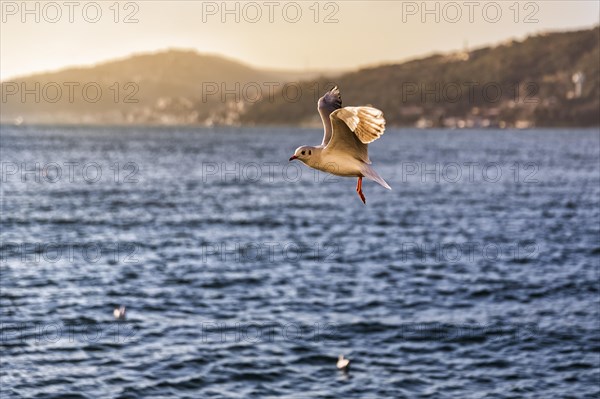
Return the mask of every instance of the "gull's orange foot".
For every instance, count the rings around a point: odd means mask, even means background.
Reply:
[[[356,190],[363,203],[366,205],[366,199],[362,191],[362,177],[359,177],[357,183],[357,185]]]

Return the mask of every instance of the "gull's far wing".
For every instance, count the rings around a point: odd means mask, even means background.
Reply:
[[[346,124],[354,133],[362,143],[367,144],[377,140],[385,132],[385,120],[383,116],[383,112],[375,108],[368,106],[362,106],[360,107],[346,107],[340,110],[338,114],[338,118],[344,121]]]
[[[385,121],[382,111],[374,108],[373,107],[348,107],[342,108],[331,113],[330,117],[333,131],[331,139],[327,147],[328,150],[346,152],[351,154],[363,162],[370,163],[367,144],[377,139],[384,133],[385,127]]]
[[[324,127],[324,136],[322,144],[324,147],[328,144],[331,138],[332,132],[332,127],[330,119],[330,114],[334,111],[341,108],[342,104],[341,96],[339,90],[337,86],[336,86],[323,95],[318,101],[318,110],[322,120]]]

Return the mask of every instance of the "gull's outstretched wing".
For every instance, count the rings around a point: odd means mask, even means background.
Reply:
[[[324,147],[328,144],[331,138],[332,132],[332,127],[330,119],[330,114],[334,111],[341,108],[342,104],[341,96],[339,90],[337,86],[336,86],[323,95],[318,101],[318,110],[322,120],[324,127],[324,136],[322,144]]]
[[[368,152],[367,144],[377,139],[384,133],[385,127],[385,121],[382,111],[371,107],[363,106],[365,107],[346,107],[332,112],[330,116],[333,131],[331,139],[327,147],[328,150],[345,152],[366,163],[370,163]]]

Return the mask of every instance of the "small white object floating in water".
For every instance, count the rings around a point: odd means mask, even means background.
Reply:
[[[345,358],[344,359],[344,355],[339,355],[337,363],[337,368],[341,370],[346,371],[349,369],[350,360]]]
[[[126,310],[125,306],[120,306],[119,308],[115,308],[113,312],[114,318],[120,320],[125,319],[126,311]]]

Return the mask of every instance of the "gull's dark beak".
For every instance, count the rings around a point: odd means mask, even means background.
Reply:
[[[292,155],[289,159],[290,162],[293,160],[297,159],[298,157],[294,155]]]

